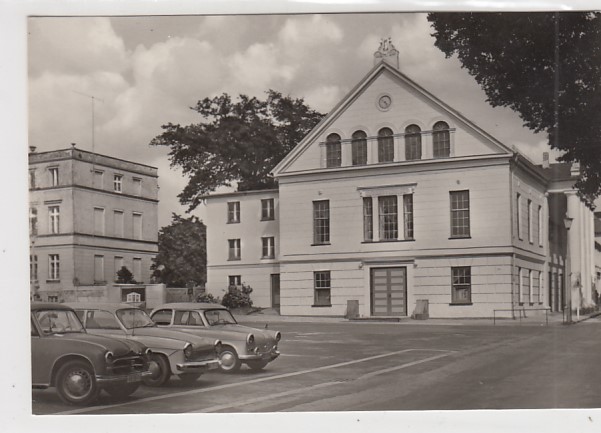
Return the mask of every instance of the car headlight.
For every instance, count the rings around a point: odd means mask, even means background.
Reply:
[[[253,334],[249,334],[246,339],[247,345],[251,346],[254,345],[255,339]]]
[[[151,349],[150,348],[146,348],[145,353],[144,351],[145,355],[151,355],[152,353]]]
[[[281,333],[278,331],[275,336],[276,342],[279,342],[281,339]]]
[[[190,359],[191,358],[193,353],[193,349],[192,344],[188,342],[185,346],[184,349],[184,355],[186,359]]]
[[[105,353],[105,359],[107,363],[112,363],[114,358],[114,354],[110,351],[107,351],[106,355]]]

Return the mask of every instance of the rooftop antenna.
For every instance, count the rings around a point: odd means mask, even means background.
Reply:
[[[95,102],[98,101],[104,103],[104,100],[96,97],[93,95],[89,95],[78,91],[72,90],[75,93],[87,98],[90,98],[91,102],[91,106],[92,126],[92,153],[96,152],[95,151]]]

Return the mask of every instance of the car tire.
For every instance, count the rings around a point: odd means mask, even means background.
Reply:
[[[246,362],[249,367],[250,368],[255,371],[257,371],[261,370],[265,367],[266,367],[269,362],[270,361],[264,360],[250,360]]]
[[[219,354],[220,365],[220,369],[222,372],[231,373],[237,372],[240,369],[241,363],[238,356],[236,351],[233,347],[229,346],[224,346],[221,350]]]
[[[105,387],[104,389],[107,393],[113,397],[118,399],[122,399],[127,397],[134,393],[139,387],[141,383],[131,383],[127,384],[111,385]]]
[[[178,374],[178,379],[187,385],[191,385],[196,382],[196,381],[201,375],[201,373],[184,373],[179,375]]]
[[[81,360],[71,360],[62,365],[57,371],[56,376],[55,385],[60,398],[67,403],[77,405],[85,405],[89,404],[97,399],[100,390],[97,384],[94,371],[90,364]]]
[[[143,378],[143,383],[148,386],[158,387],[163,385],[169,380],[171,373],[170,366],[168,361],[164,355],[158,354],[150,354],[150,360],[155,362],[158,367],[158,371],[155,375],[148,377]]]

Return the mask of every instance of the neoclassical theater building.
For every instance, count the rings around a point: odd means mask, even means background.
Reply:
[[[501,142],[399,71],[398,51],[386,40],[375,54],[373,68],[272,171],[279,184],[278,189],[218,194],[207,196],[208,290],[221,297],[229,285],[249,284],[253,289],[252,296],[255,306],[279,308],[282,315],[345,316],[350,305],[358,306],[358,316],[410,316],[418,305],[428,304],[430,318],[512,316],[523,310],[562,311],[567,303],[566,291],[570,290],[573,310],[594,305],[596,296],[594,213],[578,197],[572,185],[579,176],[578,167],[567,164],[535,164],[510,145]]]

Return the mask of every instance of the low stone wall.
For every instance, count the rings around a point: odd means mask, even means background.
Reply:
[[[107,297],[107,286],[78,286],[77,289],[71,290],[65,290],[60,292],[59,298],[58,302],[101,302],[106,301]]]
[[[165,302],[194,302],[197,296],[204,292],[204,288],[196,288],[192,289],[192,293],[189,295],[189,289],[185,288],[166,288],[165,298]]]

